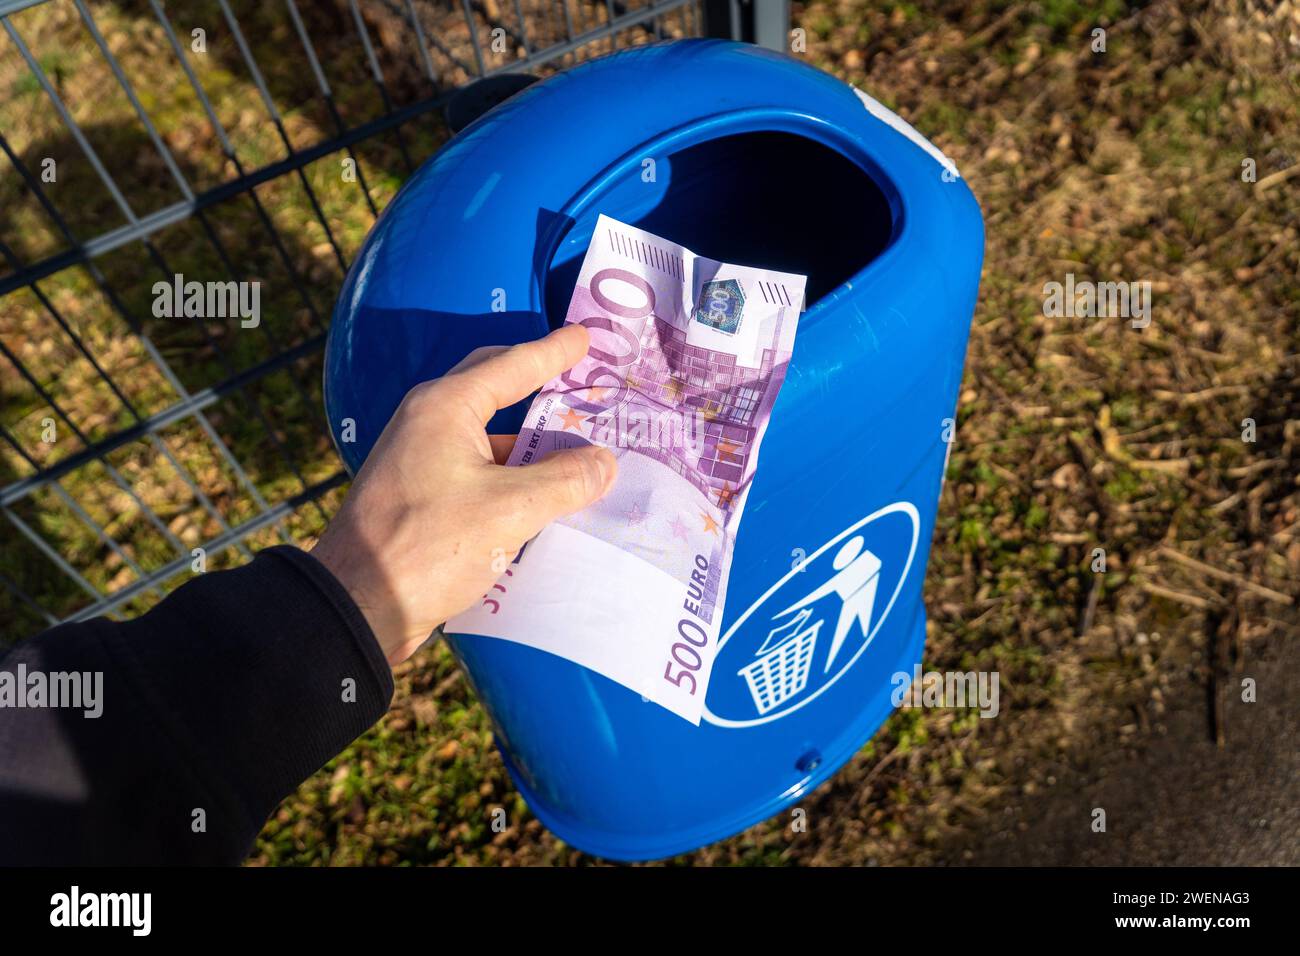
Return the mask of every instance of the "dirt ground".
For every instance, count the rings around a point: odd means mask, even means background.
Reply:
[[[1085,768],[1060,768],[1054,787],[1010,803],[962,842],[961,860],[988,865],[1258,865],[1293,866],[1300,862],[1300,809],[1295,782],[1300,779],[1300,752],[1294,733],[1300,725],[1300,687],[1294,662],[1281,657],[1259,658],[1247,669],[1264,686],[1272,688],[1267,699],[1251,704],[1227,700],[1223,747],[1216,746],[1207,730],[1206,710],[1190,686],[1185,705],[1175,708],[1131,752],[1100,751]],[[1108,826],[1104,834],[1079,826],[1082,810],[1105,808]]]

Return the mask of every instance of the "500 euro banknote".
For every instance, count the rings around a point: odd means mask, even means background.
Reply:
[[[479,605],[446,623],[447,632],[502,638],[551,652],[604,675],[698,725],[719,637],[733,546],[767,424],[790,359],[807,279],[802,276],[717,262],[632,226],[601,215],[583,263],[565,321],[588,327],[590,350],[577,366],[545,385],[534,401],[507,464],[525,466],[558,449],[593,443],[610,448],[619,459],[619,474],[608,496],[582,512],[554,522],[527,544]]]

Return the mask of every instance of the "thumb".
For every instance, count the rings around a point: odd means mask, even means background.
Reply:
[[[537,463],[509,470],[524,487],[531,506],[528,512],[531,524],[536,524],[533,534],[555,518],[578,511],[602,497],[613,484],[617,470],[617,458],[607,449],[595,446],[555,451]]]

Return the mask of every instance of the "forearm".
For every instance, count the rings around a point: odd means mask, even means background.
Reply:
[[[0,863],[236,863],[245,855],[266,818],[280,800],[381,716],[392,697],[392,676],[366,622],[346,592],[316,560],[297,550],[277,547],[239,569],[201,575],[137,620],[120,624],[102,619],[57,627],[19,645],[0,661],[0,671],[32,674],[89,673],[102,689],[93,709],[0,706]]]

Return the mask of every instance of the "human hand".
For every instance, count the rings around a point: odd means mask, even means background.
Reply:
[[[521,467],[502,466],[515,440],[513,436],[487,436],[484,426],[496,411],[520,400],[581,360],[588,350],[588,332],[580,325],[567,325],[540,340],[508,348],[475,362],[466,361],[443,378],[411,388],[384,430],[356,478],[343,505],[311,553],[345,586],[364,614],[391,666],[409,657],[438,625],[480,600],[524,544],[556,517],[578,511],[602,497],[614,482],[617,460],[608,450],[592,446],[552,453],[537,463]]]

